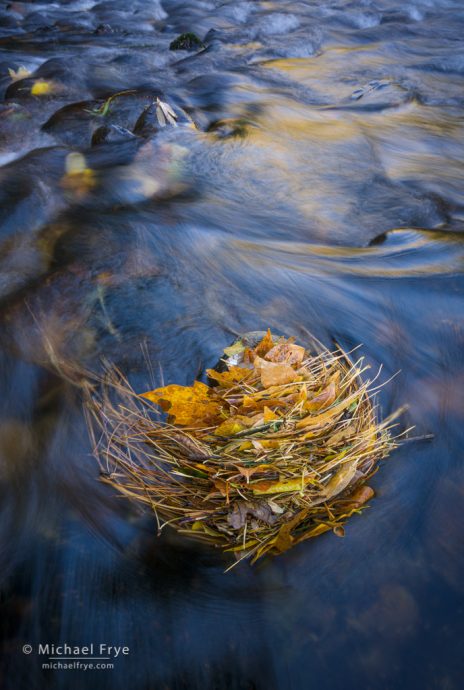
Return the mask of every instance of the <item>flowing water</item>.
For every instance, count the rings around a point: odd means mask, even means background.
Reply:
[[[2,689],[261,690],[400,690],[462,689],[462,550],[464,389],[463,270],[464,248],[464,6],[461,0],[319,0],[305,1],[169,0],[26,2],[12,0],[0,4],[0,80],[2,90],[0,148],[0,375],[0,510]],[[344,540],[328,534],[253,568],[243,564],[224,575],[228,557],[167,532],[157,539],[154,517],[139,512],[99,482],[78,395],[56,360],[92,366],[103,357],[123,368],[139,391],[163,381],[188,384],[208,368],[237,333],[269,327],[303,340],[309,330],[329,346],[334,340],[349,349],[357,344],[383,382],[397,374],[379,395],[383,414],[408,403],[402,424],[434,439],[405,443],[372,480],[378,495],[369,509],[349,522]],[[38,643],[128,645],[131,653],[115,660],[114,671],[42,670]],[[156,96],[178,110],[180,126],[155,129],[139,117]],[[205,49],[170,51],[171,40],[190,30],[204,41]]]

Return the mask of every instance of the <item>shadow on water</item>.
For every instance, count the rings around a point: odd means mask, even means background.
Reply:
[[[0,164],[0,379],[0,469],[1,687],[64,690],[91,688],[259,690],[394,689],[459,690],[463,671],[458,640],[463,631],[461,534],[464,361],[463,356],[463,59],[458,50],[464,15],[458,0],[335,2],[106,2],[78,1],[54,3],[13,2],[0,8],[0,85],[3,91]],[[138,391],[163,381],[186,384],[204,373],[236,334],[269,327],[304,340],[308,330],[329,346],[334,341],[349,349],[361,343],[367,361],[384,381],[397,374],[379,395],[383,414],[408,403],[404,424],[434,440],[404,444],[373,478],[378,498],[348,526],[344,540],[328,534],[273,560],[224,572],[230,559],[166,531],[157,539],[155,522],[99,483],[77,392],[56,365],[56,357],[94,368],[103,356],[125,370]],[[43,669],[37,645],[66,643],[73,645],[120,645],[131,649],[111,670],[80,671]],[[173,105],[179,126],[161,128],[149,106],[156,95]],[[206,48],[191,52],[168,50],[172,39],[185,30],[196,31]]]

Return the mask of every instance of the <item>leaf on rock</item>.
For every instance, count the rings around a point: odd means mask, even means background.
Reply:
[[[20,66],[17,70],[11,69],[13,68],[8,68],[8,72],[11,80],[14,82],[28,77],[32,74],[31,73],[28,69],[23,66]]]
[[[56,90],[56,86],[52,83],[40,79],[35,81],[31,88],[31,95],[36,96],[40,96],[52,94]]]
[[[356,432],[356,425],[357,424],[353,423],[338,431],[330,437],[327,443],[327,448],[332,448],[336,446],[342,442],[346,441],[352,437]]]
[[[265,464],[260,464],[255,466],[249,467],[244,467],[240,465],[235,465],[238,471],[246,480],[249,484],[250,477],[254,475],[255,473],[259,472],[263,472],[271,467],[271,465]]]
[[[228,347],[224,348],[223,353],[229,358],[236,357],[242,354],[245,350],[245,346],[240,339]]]
[[[352,396],[350,396],[328,410],[318,415],[309,415],[299,420],[296,424],[297,429],[314,426],[319,426],[327,422],[342,412],[349,407],[353,400],[358,395],[357,393]]]
[[[220,410],[220,402],[210,397],[211,389],[202,382],[196,381],[190,387],[173,384],[141,394],[141,396],[159,405],[172,419],[176,424],[186,426],[206,426],[217,420]]]

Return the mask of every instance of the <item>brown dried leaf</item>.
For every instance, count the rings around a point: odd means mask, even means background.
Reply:
[[[347,488],[356,475],[357,469],[357,461],[343,465],[331,479],[325,488],[325,495],[328,500],[339,494]]]
[[[308,411],[314,411],[330,405],[335,401],[337,393],[335,383],[331,382],[327,387],[316,396],[311,399],[306,401],[304,405],[304,409]]]
[[[281,553],[292,547],[294,543],[294,539],[291,533],[293,529],[301,523],[306,517],[309,511],[305,508],[297,513],[290,521],[282,525],[279,531],[276,539],[273,544],[274,548]]]
[[[289,365],[270,362],[259,357],[256,357],[254,363],[255,368],[259,371],[262,385],[266,389],[275,386],[284,385],[293,382],[298,379],[298,373]]]
[[[276,363],[283,363],[291,365],[299,365],[305,359],[305,348],[301,346],[291,343],[285,342],[275,345],[265,356],[266,360]]]
[[[234,505],[233,510],[228,514],[227,519],[228,524],[235,529],[241,529],[245,524],[249,515],[263,522],[268,525],[274,524],[278,518],[272,511],[269,505],[263,501],[237,501]]]
[[[270,330],[268,327],[267,333],[254,349],[253,351],[256,356],[262,357],[267,354],[274,344],[272,335]]]
[[[356,489],[354,493],[347,498],[350,502],[350,508],[358,508],[365,504],[368,501],[376,495],[374,491],[370,486],[365,485]]]

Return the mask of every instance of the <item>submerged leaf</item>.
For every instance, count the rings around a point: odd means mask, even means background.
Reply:
[[[49,82],[39,79],[32,85],[31,90],[31,95],[36,96],[41,96],[51,94],[57,89],[53,83]]]

